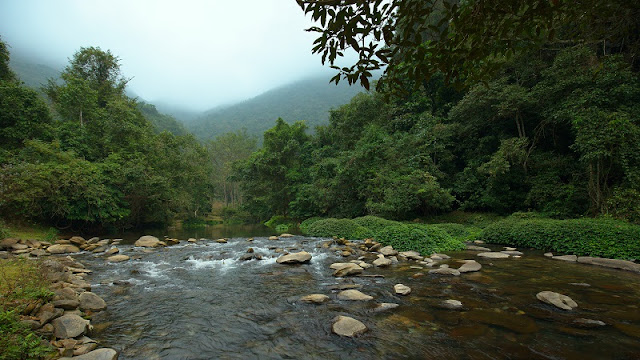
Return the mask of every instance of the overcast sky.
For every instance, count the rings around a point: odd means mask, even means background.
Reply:
[[[311,48],[315,35],[302,30],[311,24],[294,0],[176,0],[172,1],[158,0],[0,0],[0,36],[10,45],[13,52],[26,53],[64,66],[79,47],[96,46],[110,50],[121,59],[121,67],[125,77],[134,77],[129,84],[130,88],[143,99],[153,102],[166,102],[185,106],[195,110],[203,110],[252,97],[269,89],[305,77],[325,73],[328,79],[332,73],[321,65],[319,56],[311,55]]]

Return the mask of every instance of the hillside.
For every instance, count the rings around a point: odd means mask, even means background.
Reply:
[[[271,90],[251,99],[226,107],[210,110],[191,122],[185,124],[187,128],[199,138],[203,140],[212,139],[221,134],[246,128],[249,134],[261,137],[264,131],[274,126],[276,119],[280,117],[290,123],[300,120],[305,120],[310,129],[327,122],[330,109],[338,107],[349,102],[352,97],[364,90],[358,86],[350,86],[345,83],[341,83],[337,86],[329,82],[327,77],[315,77],[300,81]]]

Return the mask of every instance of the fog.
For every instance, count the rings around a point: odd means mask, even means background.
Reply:
[[[111,51],[121,59],[121,68],[124,75],[131,78],[129,89],[143,99],[152,102],[161,102],[200,111],[252,97],[272,88],[305,77],[326,73],[328,79],[333,72],[321,65],[320,57],[310,54],[315,35],[304,31],[312,23],[293,0],[247,0],[243,1],[197,0],[166,1],[162,0],[115,0],[103,1],[61,0],[0,0],[0,35],[14,53],[26,54],[40,63],[45,62],[61,68],[80,47],[96,46]]]

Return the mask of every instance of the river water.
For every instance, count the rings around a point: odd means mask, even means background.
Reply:
[[[123,263],[107,263],[102,255],[86,254],[77,257],[95,272],[87,279],[93,284],[93,291],[104,298],[110,308],[93,316],[94,338],[103,345],[120,351],[120,359],[516,359],[640,359],[640,275],[598,267],[547,259],[540,252],[528,251],[519,259],[491,260],[477,259],[483,266],[480,272],[463,274],[458,277],[428,274],[429,268],[421,269],[416,262],[401,262],[389,268],[369,268],[363,274],[385,276],[334,278],[329,264],[353,259],[340,257],[339,248],[322,248],[327,239],[296,237],[271,241],[263,236],[249,242],[246,237],[236,237],[223,244],[210,240],[145,251],[130,245],[119,245],[120,251],[133,259]],[[331,332],[332,319],[338,315],[350,316],[363,322],[370,330],[357,338],[343,338]],[[555,309],[536,300],[536,292],[550,290],[568,295],[580,305],[570,312]],[[311,263],[299,265],[276,264],[279,249],[311,252]],[[368,302],[336,300],[337,287],[347,284],[375,298]],[[332,300],[322,305],[298,303],[297,298],[313,293],[327,294]],[[476,252],[462,251],[449,254],[452,258],[443,262],[458,268],[460,259],[476,259]],[[443,309],[439,305],[446,299],[460,300],[465,307],[460,311]],[[604,321],[606,326],[587,328],[574,323],[580,318]],[[401,307],[383,312],[373,312],[376,302],[398,303]],[[393,285],[398,283],[410,286],[414,292],[402,297],[393,293]],[[238,261],[250,247],[263,256],[263,260]],[[376,259],[374,254],[367,254],[366,262]]]

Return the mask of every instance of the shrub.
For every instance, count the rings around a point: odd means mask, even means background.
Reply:
[[[334,236],[339,237],[343,237],[349,239],[364,239],[373,236],[372,232],[368,229],[360,225],[356,224],[353,220],[347,219],[343,219],[327,218],[329,219],[324,219],[313,222],[308,228],[308,235],[320,237],[330,237]]]
[[[2,221],[0,221],[0,239],[2,239],[6,238],[10,236],[9,234],[9,230],[7,229]]]
[[[460,241],[453,238],[445,231],[435,226],[429,225],[397,224],[385,228],[378,232],[373,238],[385,245],[391,245],[395,249],[399,251],[405,251],[414,250],[426,255],[436,252],[459,250],[464,248],[464,244]]]
[[[292,220],[284,216],[276,215],[277,216],[272,216],[269,220],[264,223],[265,226],[275,229],[279,231],[286,231],[290,228],[295,227],[295,222]]]
[[[533,248],[569,254],[614,258],[629,259],[640,258],[640,226],[609,219],[579,219],[563,220],[541,219],[520,219],[512,217],[495,223],[486,227],[479,238],[487,243],[506,244],[516,246]]]
[[[308,228],[314,223],[318,221],[324,219],[320,217],[312,217],[305,220],[300,223],[299,227],[303,234],[308,234]]]
[[[0,339],[0,360],[33,359],[38,359],[51,358],[53,350],[43,345],[40,337],[33,333],[27,325],[20,322],[18,316],[12,311],[0,311]]]
[[[382,218],[374,216],[366,216],[353,219],[355,223],[369,229],[374,234],[378,233],[384,229],[390,226],[400,225],[402,223],[395,221],[389,220]]]

